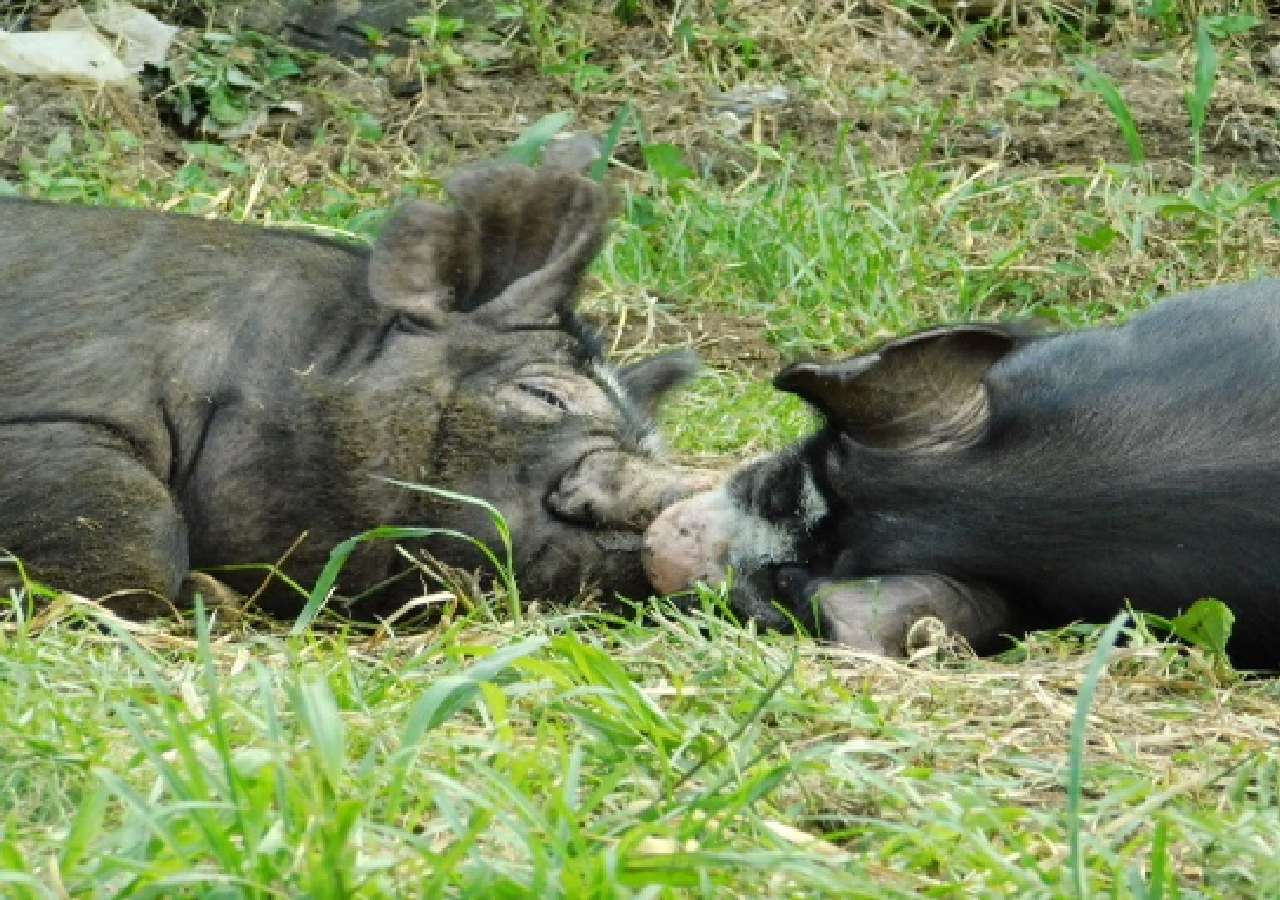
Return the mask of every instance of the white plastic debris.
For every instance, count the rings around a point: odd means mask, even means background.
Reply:
[[[792,99],[789,91],[784,85],[767,85],[741,84],[726,92],[710,89],[708,97],[708,103],[713,113],[730,112],[740,117],[749,117],[757,111],[771,107],[785,106]]]
[[[708,91],[707,104],[711,119],[726,137],[740,136],[745,131],[757,112],[768,109],[785,107],[792,99],[790,91],[784,85],[767,85],[741,84],[726,92],[713,88]]]
[[[65,9],[52,19],[48,30],[41,32],[0,32],[0,69],[28,77],[70,80],[98,85],[137,86],[133,76],[144,64],[162,62],[178,29],[160,22],[152,15],[123,2],[107,2],[91,17],[79,6]],[[109,40],[102,31],[115,37]]]
[[[59,13],[48,32],[0,32],[0,69],[26,76],[42,78],[58,78],[102,84],[122,84],[132,81],[132,75],[116,55],[113,49],[100,34],[79,8]],[[75,12],[83,19],[83,24],[70,22]]]
[[[163,23],[153,15],[126,2],[105,2],[89,17],[101,30],[115,36],[119,44],[117,52],[125,66],[135,73],[141,71],[144,64],[156,65],[163,62],[178,31],[177,27]]]

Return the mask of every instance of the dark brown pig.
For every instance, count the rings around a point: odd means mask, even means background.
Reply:
[[[1138,609],[1171,616],[1204,596],[1225,601],[1237,617],[1228,651],[1237,666],[1280,669],[1280,279],[1215,288],[1170,299],[1120,325],[1048,336],[1014,325],[961,325],[924,331],[847,360],[791,366],[774,383],[808,400],[826,419],[824,428],[777,454],[742,465],[721,487],[666,509],[649,531],[647,564],[655,585],[665,592],[731,577],[731,603],[769,624],[784,626],[792,619],[837,640],[879,653],[900,654],[908,627],[921,616],[937,616],[983,651],[1000,647],[1002,634],[1109,618],[1129,601]]]
[[[191,569],[277,561],[306,532],[282,567],[292,578],[309,585],[336,543],[379,524],[452,528],[502,547],[484,510],[387,483],[389,477],[485,498],[502,512],[514,538],[516,578],[527,595],[571,599],[588,586],[641,598],[650,590],[638,556],[642,532],[662,508],[707,481],[656,461],[649,415],[664,393],[697,367],[688,352],[659,356],[619,370],[607,366],[596,339],[575,314],[576,291],[606,232],[604,188],[572,170],[576,152],[563,152],[539,170],[508,162],[465,170],[446,185],[452,206],[412,201],[393,213],[372,250],[302,233],[132,209],[75,207],[9,198],[0,202],[0,547],[22,559],[37,580],[93,596],[127,589],[121,611],[145,615],[178,595]],[[338,582],[342,596],[362,596],[378,609],[423,588],[393,545],[376,541],[355,553]],[[443,537],[414,545],[450,565],[479,567],[481,555],[461,540]],[[301,599],[277,581],[262,599],[270,610],[293,612]],[[264,577],[259,571],[219,576],[241,591],[253,591]]]

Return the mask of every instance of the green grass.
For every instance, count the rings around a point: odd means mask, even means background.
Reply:
[[[1133,626],[1121,651],[1096,626],[1031,637],[1005,660],[981,661],[943,647],[909,663],[873,659],[731,622],[710,592],[686,612],[659,602],[637,621],[547,607],[518,594],[519,572],[502,597],[424,631],[356,632],[328,622],[294,635],[286,623],[150,626],[115,622],[68,598],[32,620],[0,626],[0,896],[18,898],[567,898],[1280,897],[1280,685],[1225,674],[1203,650],[1173,651]],[[619,223],[597,266],[600,288],[587,303],[606,314],[742,321],[784,357],[861,351],[887,335],[946,320],[1038,315],[1072,328],[1121,318],[1172,291],[1273,272],[1280,255],[1280,183],[1216,155],[1217,92],[1240,87],[1240,19],[1197,30],[1192,5],[1155,2],[1095,43],[1060,11],[1028,6],[1032,22],[963,24],[950,33],[968,54],[926,66],[981,66],[989,53],[1019,78],[1001,108],[979,91],[950,97],[900,59],[910,46],[875,58],[865,37],[948,17],[904,2],[895,18],[792,21],[795,4],[730,4],[697,20],[672,21],[670,4],[504,4],[515,66],[604,132],[630,96],[644,132],[625,126]],[[409,146],[406,134],[348,99],[306,144],[181,142],[167,163],[104,106],[85,99],[74,125],[6,160],[0,187],[73,202],[129,203],[368,235],[397,196],[435,192],[456,154],[437,143]],[[768,388],[767,374],[722,364],[701,377],[664,416],[676,453],[692,461],[738,459],[791,441],[813,424],[801,404]],[[870,133],[829,123],[795,134],[763,117],[737,139],[707,136],[698,98],[680,128],[664,125],[666,108],[737,80],[800,85],[817,104],[847,102]],[[965,133],[998,131],[1027,111],[1090,105],[1120,137],[1115,149],[1073,165],[1043,166],[962,150]],[[1103,71],[1100,54],[1137,45],[1185,77],[1186,157],[1174,158],[1126,85]],[[666,54],[628,69],[611,56],[620,13]],[[490,71],[473,56],[441,68],[439,53],[423,62],[425,78]],[[468,31],[424,21],[435,44],[469,55]],[[936,54],[953,38],[916,35]],[[293,91],[306,71],[272,88]]]
[[[39,630],[8,633],[0,659],[7,693],[0,721],[5,808],[0,815],[0,879],[8,896],[269,897],[1019,896],[1074,897],[1078,879],[1092,896],[1271,896],[1280,888],[1274,722],[1258,716],[1278,699],[1271,683],[1220,688],[1158,652],[1131,650],[1113,660],[1087,720],[1079,718],[1072,695],[1096,676],[1086,655],[1059,660],[1043,645],[1021,667],[943,661],[912,668],[756,634],[706,614],[661,610],[648,626],[545,614],[524,624],[461,619],[432,633],[375,641],[350,633],[217,635],[200,626],[194,639],[143,629],[82,627],[74,610]],[[1079,750],[1067,752],[1073,719],[1081,725]],[[1074,868],[1062,848],[1079,841]]]

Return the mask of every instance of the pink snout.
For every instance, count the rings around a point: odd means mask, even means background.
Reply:
[[[644,539],[643,560],[646,572],[655,590],[662,594],[676,593],[698,582],[717,584],[724,580],[727,572],[729,505],[722,491],[713,490],[695,495],[666,508],[654,521],[647,531]]]

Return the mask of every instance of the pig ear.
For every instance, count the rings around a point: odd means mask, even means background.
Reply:
[[[570,173],[583,173],[602,156],[602,148],[600,140],[588,133],[577,133],[570,136],[550,142],[544,151],[542,168]]]
[[[438,327],[444,314],[455,307],[459,296],[469,296],[480,279],[481,269],[475,223],[458,212],[432,203],[413,201],[403,205],[393,213],[384,225],[370,258],[367,283],[376,302],[397,309],[429,327]]]
[[[798,395],[816,407],[836,426],[864,445],[884,449],[918,449],[947,447],[977,439],[989,419],[988,395],[983,379],[990,367],[1030,337],[1026,327],[974,324],[931,329],[890,343],[873,353],[831,363],[807,363],[790,366],[775,378],[774,386]]]
[[[480,277],[468,295],[458,301],[459,310],[480,310],[485,320],[495,326],[515,328],[540,324],[571,308],[581,277],[602,246],[609,209],[604,186],[566,169],[564,160],[553,159],[539,171],[508,163],[462,173],[450,181],[447,189],[461,213],[473,222],[479,243]]]
[[[652,416],[668,393],[688,380],[701,369],[701,363],[696,351],[686,349],[665,352],[624,367],[619,372],[619,378],[628,395],[647,416]]]
[[[373,299],[432,325],[446,312],[468,312],[479,309],[491,324],[512,327],[539,325],[570,307],[582,275],[603,243],[608,207],[603,186],[570,170],[585,159],[585,151],[567,150],[549,156],[548,164],[538,171],[516,163],[494,163],[461,172],[445,186],[455,208],[414,201],[399,208],[385,225],[371,256],[368,277]]]

